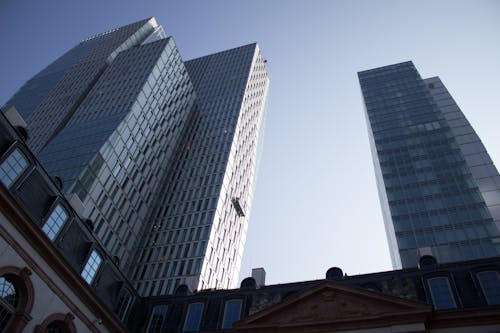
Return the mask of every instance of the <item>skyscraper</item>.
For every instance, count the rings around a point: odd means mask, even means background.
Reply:
[[[140,293],[153,295],[171,292],[176,285],[182,282],[199,289],[216,287],[225,288],[236,286],[246,235],[253,192],[260,135],[264,113],[265,101],[269,82],[265,68],[265,61],[257,44],[250,44],[245,46],[185,62],[197,94],[196,107],[176,150],[173,162],[158,192],[154,196],[156,200],[134,277],[138,281]]]
[[[88,38],[62,56],[30,80],[6,103],[6,107],[16,106],[27,122],[29,135],[28,143],[48,171],[62,179],[64,191],[76,194],[83,204],[83,215],[92,221],[95,233],[109,253],[115,257],[122,270],[133,276],[137,286],[143,295],[171,292],[179,284],[186,283],[192,288],[232,287],[236,284],[247,227],[257,160],[257,150],[263,118],[268,81],[263,59],[256,43],[187,62],[183,62],[172,38],[151,18]]]
[[[482,143],[438,77],[423,80],[411,62],[405,62],[358,73],[365,105],[370,140],[379,194],[392,262],[395,268],[416,266],[420,255],[433,255],[440,262],[448,262],[500,255],[500,177]]]

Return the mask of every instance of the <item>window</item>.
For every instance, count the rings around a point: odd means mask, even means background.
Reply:
[[[153,309],[150,320],[149,325],[147,332],[150,333],[162,332],[167,313],[167,306],[155,306]]]
[[[26,169],[28,165],[28,161],[24,155],[20,150],[16,148],[5,160],[0,166],[0,180],[6,187],[10,187],[14,182],[22,173]]]
[[[241,312],[242,300],[230,300],[226,302],[225,307],[223,321],[222,325],[222,329],[230,329],[233,327],[233,323],[239,320]]]
[[[92,250],[91,254],[88,259],[82,272],[81,275],[88,284],[91,284],[101,263],[102,260],[99,254],[94,250]]]
[[[187,314],[186,316],[183,330],[184,332],[189,331],[198,331],[200,327],[201,320],[203,308],[203,303],[191,303],[193,304],[189,304]]]
[[[18,303],[18,294],[16,289],[13,283],[6,278],[2,276],[0,279],[0,332],[4,332],[4,330],[16,311]]]
[[[49,238],[49,239],[54,240],[54,239],[67,219],[68,215],[65,209],[58,203],[48,218],[46,222],[42,228],[45,233]]]
[[[123,289],[120,293],[119,299],[118,302],[116,309],[116,313],[118,317],[123,322],[125,318],[129,307],[132,300],[132,298],[129,291],[125,289]]]
[[[449,278],[443,277],[437,277],[435,278],[428,279],[428,283],[430,291],[434,306],[436,310],[442,310],[456,308],[456,304],[454,298],[448,279]]]
[[[493,305],[500,305],[500,274],[496,271],[485,271],[477,274],[478,279],[488,304]]]
[[[64,322],[56,321],[54,321],[47,326],[45,330],[45,333],[62,333],[66,332]]]

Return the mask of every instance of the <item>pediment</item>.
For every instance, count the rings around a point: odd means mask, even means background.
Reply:
[[[426,316],[430,315],[432,311],[432,306],[426,304],[382,294],[359,288],[342,285],[338,283],[329,281],[306,290],[290,300],[286,300],[267,309],[254,314],[237,323],[235,328],[242,330],[255,328],[302,327],[314,325],[326,326],[339,325],[343,327],[370,327],[370,325],[380,325],[385,322],[395,324],[423,322]]]

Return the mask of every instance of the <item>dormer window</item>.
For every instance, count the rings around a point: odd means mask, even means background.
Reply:
[[[15,148],[12,152],[0,165],[0,180],[6,187],[10,187],[27,168],[28,166],[28,161],[24,154],[19,150],[21,149]]]
[[[224,312],[222,327],[222,329],[232,329],[233,327],[233,323],[239,320],[241,315],[242,300],[241,299],[237,299],[235,300],[230,300],[226,302]]]
[[[189,304],[187,313],[184,324],[183,331],[184,332],[186,332],[199,331],[202,317],[203,307],[203,303],[192,303],[190,304]]]
[[[447,277],[435,277],[427,280],[431,295],[434,306],[436,310],[440,310],[453,309],[457,307],[451,287],[449,281]]]
[[[93,249],[87,261],[81,274],[81,275],[84,279],[89,285],[91,284],[99,268],[102,261],[102,259],[98,252],[94,250]]]
[[[167,314],[168,307],[165,305],[159,305],[161,306],[156,306],[154,307],[151,315],[147,332],[152,333],[163,332],[163,327],[164,327]]]
[[[68,220],[68,215],[65,209],[59,204],[57,204],[49,216],[47,220],[43,226],[42,229],[49,238],[50,240],[54,240],[57,235],[64,224]]]
[[[484,295],[488,304],[491,305],[500,305],[500,274],[496,271],[484,271],[476,274],[478,279]]]

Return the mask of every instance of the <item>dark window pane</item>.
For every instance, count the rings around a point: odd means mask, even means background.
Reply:
[[[226,302],[226,303],[223,322],[222,328],[225,329],[229,329],[233,327],[234,322],[239,320],[240,318],[242,301],[240,300],[231,300]]]
[[[494,271],[484,271],[486,272],[481,272],[477,274],[481,287],[488,303],[488,304],[492,304],[496,305],[500,304],[500,277],[498,272]]]
[[[433,302],[436,309],[439,310],[449,309],[456,308],[456,305],[451,289],[448,279],[445,277],[439,277],[433,278],[428,280],[428,282],[430,289]]]
[[[162,329],[166,318],[167,312],[167,306],[157,306],[153,308],[148,330],[147,332],[150,333],[157,333],[162,332]]]
[[[188,311],[186,317],[183,331],[198,331],[200,327],[201,320],[203,308],[203,303],[191,303],[193,304],[189,304]]]

